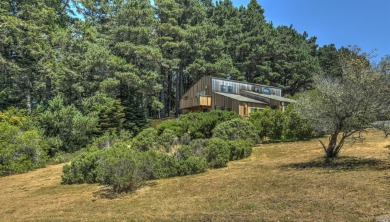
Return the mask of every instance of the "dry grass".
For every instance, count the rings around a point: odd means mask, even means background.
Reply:
[[[380,133],[371,131],[363,144],[356,144],[352,147],[347,145],[342,151],[342,158],[332,165],[324,164],[321,158],[323,154],[318,141],[269,144],[256,147],[251,157],[245,160],[230,162],[227,168],[212,170],[202,174],[154,181],[147,186],[131,194],[125,194],[112,198],[106,188],[96,185],[60,185],[60,180],[62,165],[56,165],[24,174],[0,178],[0,221],[175,221],[179,220],[226,221],[373,221],[390,218],[390,169],[387,155],[389,151],[384,147],[390,144],[390,139],[384,139]]]

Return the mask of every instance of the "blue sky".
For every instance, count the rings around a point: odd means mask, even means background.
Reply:
[[[376,61],[385,55],[390,55],[390,0],[258,0],[258,3],[264,8],[267,21],[272,21],[275,26],[282,25],[291,25],[300,32],[307,31],[310,36],[316,36],[318,45],[330,44],[333,43],[338,47],[352,45],[357,45],[362,48],[364,52],[369,52],[376,49],[374,53],[378,56],[374,59]],[[232,0],[236,6],[242,5],[247,6],[250,0]]]

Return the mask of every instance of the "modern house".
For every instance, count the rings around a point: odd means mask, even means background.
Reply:
[[[284,111],[287,105],[296,101],[282,97],[282,91],[280,88],[251,83],[248,83],[232,80],[223,79],[209,76],[204,76],[193,85],[183,96],[180,102],[180,108],[182,113],[185,113],[197,111],[203,112],[220,109],[233,111],[244,117],[248,116],[251,112],[255,112],[256,110],[263,109],[269,106],[274,109],[279,109]]]

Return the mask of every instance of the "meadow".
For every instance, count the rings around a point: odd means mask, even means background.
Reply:
[[[336,221],[390,221],[390,164],[388,156],[389,152],[390,138],[384,138],[382,133],[370,129],[363,143],[358,143],[351,146],[346,144],[341,153],[340,158],[332,163],[324,163],[323,151],[318,140],[261,144],[255,147],[251,156],[245,159],[229,162],[226,168],[209,170],[205,173],[194,175],[150,181],[140,189],[131,193],[115,194],[107,187],[96,184],[61,185],[62,164],[50,166],[23,174],[0,177],[0,221],[179,221]]]

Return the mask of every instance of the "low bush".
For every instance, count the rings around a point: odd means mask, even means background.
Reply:
[[[212,131],[213,133],[213,137],[214,137],[226,140],[241,140],[239,139],[248,140],[246,139],[251,140],[253,144],[260,142],[260,140],[257,134],[255,127],[250,122],[240,119],[234,119],[222,123],[215,127],[216,128]]]
[[[274,141],[272,140],[300,140],[312,138],[314,136],[314,131],[309,122],[300,117],[300,114],[293,108],[293,104],[290,104],[284,113],[279,110],[273,110],[268,107],[262,111],[251,113],[248,119],[255,127],[261,139]]]
[[[229,141],[230,155],[229,160],[237,160],[245,158],[251,155],[253,146],[252,141],[248,140],[244,140],[240,139],[241,140],[235,140]]]
[[[154,128],[147,128],[140,132],[137,136],[133,138],[132,143],[132,147],[141,151],[155,150],[159,148],[157,132]]]
[[[169,129],[165,129],[162,134],[158,137],[158,141],[160,145],[164,148],[165,151],[169,153],[171,150],[172,146],[173,146],[177,143],[179,143],[176,133],[173,130]]]
[[[174,132],[176,136],[180,137],[184,134],[184,130],[181,122],[177,120],[166,120],[157,125],[156,130],[157,130],[157,134],[160,135],[166,130],[168,129],[173,131]]]
[[[218,168],[225,167],[230,157],[230,151],[228,142],[222,139],[218,138],[213,138],[209,140],[208,145],[206,149],[206,158],[211,168]]]
[[[99,151],[83,153],[72,161],[71,164],[66,164],[63,168],[62,183],[65,184],[93,183],[98,183],[97,175],[98,177],[98,170],[97,168],[99,164],[99,160],[101,160],[104,154],[104,150],[97,150]]]
[[[214,111],[202,113],[198,112],[185,114],[180,116],[179,120],[182,124],[184,131],[189,133],[192,139],[198,139],[202,138],[204,139],[212,137],[212,130],[220,123],[237,118],[241,118],[237,113],[229,111],[213,110]]]
[[[205,157],[190,156],[188,159],[178,161],[177,166],[177,172],[179,176],[189,175],[194,174],[201,173],[206,171],[208,167],[207,161],[206,161]]]
[[[206,151],[209,141],[208,139],[196,139],[191,141],[190,146],[191,147],[193,152],[195,156],[204,156],[206,155]]]

